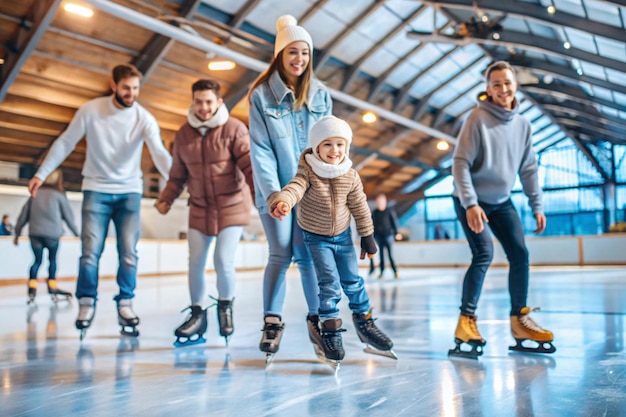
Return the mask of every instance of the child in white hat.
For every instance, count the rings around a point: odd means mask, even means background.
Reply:
[[[349,305],[353,313],[354,324],[361,341],[374,348],[366,351],[396,358],[391,349],[394,343],[377,328],[371,315],[369,298],[362,279],[358,274],[358,267],[350,227],[351,215],[355,218],[357,228],[361,238],[362,255],[377,253],[373,235],[374,227],[361,180],[348,156],[352,135],[351,127],[345,121],[333,116],[325,116],[314,124],[310,132],[310,147],[301,154],[296,176],[279,192],[268,197],[267,206],[271,216],[280,220],[297,204],[297,220],[304,233],[304,240],[312,255],[318,279],[320,304],[319,314],[323,344],[317,354],[337,365],[345,356],[340,333],[344,331],[337,306],[341,298],[342,287],[349,300]]]

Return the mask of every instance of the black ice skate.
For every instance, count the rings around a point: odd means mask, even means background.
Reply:
[[[190,310],[191,311],[185,322],[178,327],[175,331],[175,335],[177,338],[173,345],[176,347],[184,347],[204,343],[207,341],[203,336],[207,329],[208,323],[206,309],[204,309],[199,305],[193,305],[181,311]]]
[[[234,298],[231,300],[217,300],[217,315],[220,335],[225,338],[226,345],[228,346],[229,340],[234,331],[233,314],[232,310],[233,306]]]
[[[37,290],[37,284],[38,284],[36,279],[29,279],[28,284],[28,299],[27,304],[29,305],[34,303],[35,301],[36,294]]]
[[[371,309],[366,313],[359,314],[353,313],[353,322],[359,338],[366,346],[364,352],[394,359],[399,359],[392,349],[393,343],[375,324],[371,314]]]
[[[53,279],[48,279],[47,284],[48,288],[48,292],[53,302],[63,301],[67,301],[69,302],[73,295],[69,292],[58,288],[57,280]]]
[[[310,341],[313,345],[314,351],[317,357],[321,360],[325,360],[325,355],[324,351],[319,319],[319,315],[312,315],[308,314],[306,320],[308,333]]]
[[[261,351],[266,353],[266,367],[272,363],[275,354],[279,349],[279,347],[285,325],[284,324],[279,317],[273,316],[266,316],[264,320],[265,322],[263,330],[263,335],[259,347]]]
[[[88,297],[81,297],[79,300],[79,309],[78,316],[75,322],[75,325],[78,330],[80,330],[80,340],[83,340],[87,330],[90,327],[95,314],[95,302],[94,298]]]
[[[455,342],[456,346],[448,351],[448,357],[457,357],[471,359],[476,359],[483,354],[483,348],[486,344],[479,331],[476,323],[478,318],[474,315],[460,314],[455,333]],[[465,344],[469,345],[471,350],[464,350],[460,348]]]
[[[321,326],[321,331],[324,353],[324,357],[323,361],[332,367],[335,371],[339,371],[341,359],[343,360],[345,353],[343,346],[341,333],[346,330],[341,328],[342,323],[342,319],[325,319]]]
[[[139,336],[139,332],[136,328],[140,321],[136,314],[134,312],[132,308],[132,299],[122,299],[118,301],[117,309],[118,307],[118,322],[121,327],[120,332],[121,336],[126,336],[135,337]]]

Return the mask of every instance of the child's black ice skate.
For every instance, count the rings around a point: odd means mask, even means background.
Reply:
[[[86,334],[87,329],[90,327],[95,314],[95,302],[94,298],[88,297],[81,297],[79,300],[79,309],[78,316],[75,322],[75,326],[80,332],[80,340],[83,340]]]
[[[35,299],[37,290],[37,280],[35,279],[29,279],[28,284],[28,299],[27,304],[30,305],[35,303]]]
[[[121,336],[138,337],[140,332],[136,328],[140,321],[136,314],[134,312],[132,308],[132,299],[122,299],[118,301],[118,323],[121,327],[120,332]]]
[[[369,312],[360,314],[353,313],[353,322],[359,338],[366,346],[364,352],[394,359],[399,359],[392,349],[393,343],[375,324],[371,314],[371,308]]]
[[[225,339],[226,346],[228,346],[230,337],[234,333],[233,312],[233,306],[234,298],[230,300],[217,300],[217,315],[220,335]]]
[[[263,335],[259,347],[260,350],[266,354],[265,365],[268,366],[272,363],[275,353],[279,350],[279,347],[285,325],[281,321],[280,317],[274,316],[265,316],[264,322]]]
[[[336,372],[339,370],[341,361],[344,359],[345,353],[343,346],[341,333],[346,330],[341,328],[342,323],[342,319],[325,319],[321,326],[321,331],[324,354],[324,358],[321,360],[333,368]]]
[[[190,310],[191,311],[185,322],[178,327],[175,331],[175,335],[177,338],[173,345],[176,347],[184,347],[204,343],[207,341],[203,336],[206,331],[208,326],[207,313],[200,305],[193,305],[181,311]]]
[[[486,344],[479,331],[476,323],[478,318],[472,314],[460,314],[455,333],[455,342],[456,346],[448,351],[448,357],[457,357],[471,359],[477,360],[476,359],[483,354],[483,348]],[[460,347],[466,344],[470,346],[470,350],[464,350]]]
[[[67,301],[69,302],[73,295],[69,292],[58,288],[57,280],[53,279],[47,280],[48,292],[53,302],[63,301]]]

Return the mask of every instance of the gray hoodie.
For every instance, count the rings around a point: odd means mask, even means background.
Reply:
[[[528,197],[533,214],[542,213],[542,192],[538,180],[538,168],[531,138],[531,126],[528,120],[519,113],[519,107],[516,102],[512,111],[494,104],[489,100],[479,100],[478,107],[473,110],[462,127],[453,156],[452,172],[454,179],[454,190],[453,195],[459,198],[463,207],[467,208],[482,202],[489,204],[501,204],[509,199],[518,173],[524,192]]]
[[[15,227],[15,234],[18,238],[25,224],[29,222],[29,236],[43,237],[57,239],[63,235],[63,228],[62,221],[64,220],[74,235],[79,236],[78,229],[75,224],[73,213],[65,195],[55,189],[48,187],[41,187],[35,198],[30,198],[23,207]]]

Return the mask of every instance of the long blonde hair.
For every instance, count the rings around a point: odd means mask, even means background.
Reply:
[[[310,89],[311,81],[313,77],[313,69],[312,54],[310,60],[302,75],[298,76],[298,86],[290,86],[295,89],[294,93],[295,99],[293,106],[295,110],[302,108],[306,102]],[[272,74],[277,71],[286,85],[287,83],[285,75],[284,77],[285,70],[282,61],[283,54],[285,49],[283,49],[271,60],[269,67],[258,76],[249,89],[248,100],[252,91],[262,84],[268,81]]]

